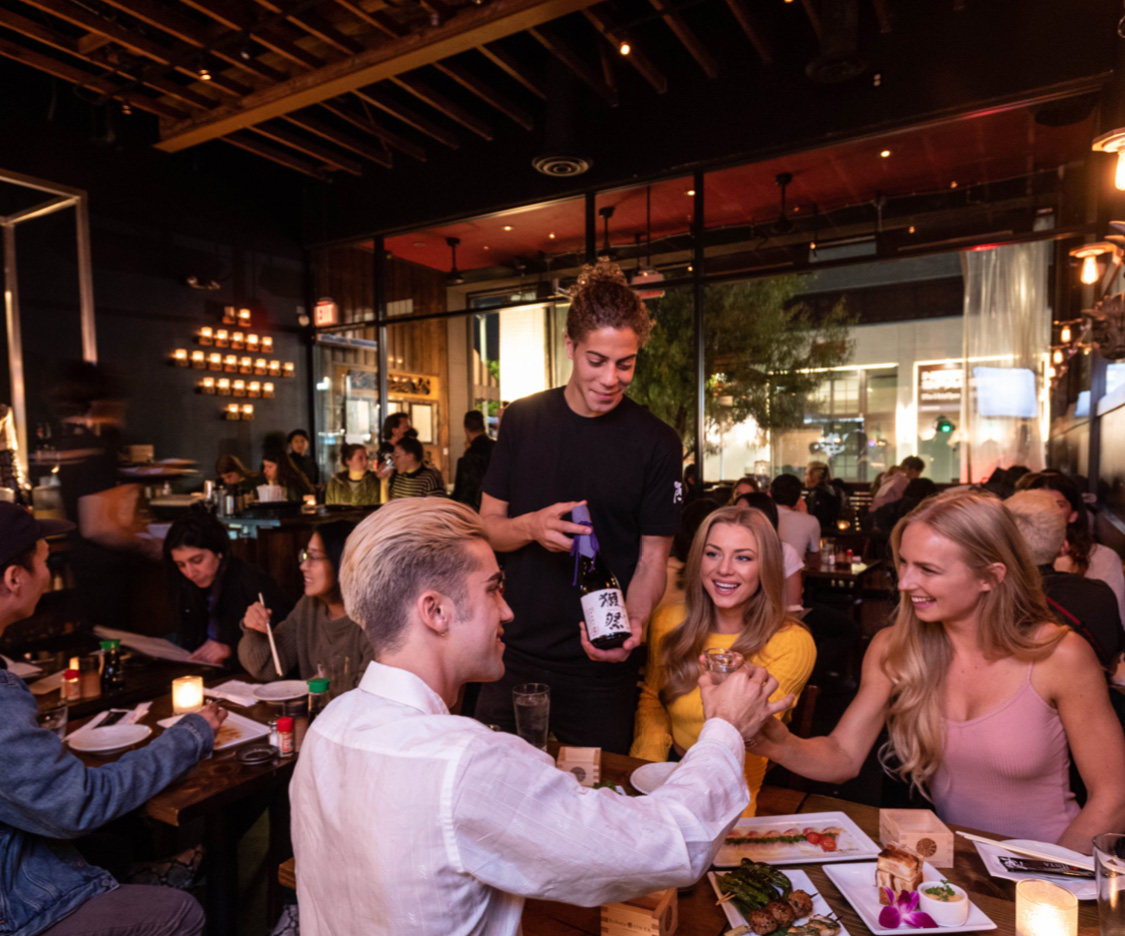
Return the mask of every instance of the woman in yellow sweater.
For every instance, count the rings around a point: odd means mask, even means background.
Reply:
[[[662,608],[654,615],[650,627],[650,659],[637,713],[635,738],[630,755],[656,761],[667,760],[672,750],[680,757],[697,739],[704,720],[698,681],[700,655],[709,648],[740,651],[748,663],[766,668],[779,682],[771,701],[802,691],[815,663],[816,651],[812,637],[799,620],[785,616],[783,558],[778,536],[763,512],[745,507],[726,506],[710,514],[696,533],[685,568],[685,603]],[[747,753],[744,773],[753,799],[745,815],[753,815],[766,768],[767,759]]]

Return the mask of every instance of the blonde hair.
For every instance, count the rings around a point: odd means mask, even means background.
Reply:
[[[473,539],[488,541],[478,514],[462,503],[436,498],[405,498],[389,502],[361,522],[347,540],[340,565],[340,587],[347,615],[364,628],[377,656],[396,650],[404,635],[411,604],[422,591],[431,589],[450,597],[459,610],[467,596],[466,577],[478,565],[466,547]]]
[[[1028,663],[1048,657],[1065,634],[1062,628],[1043,641],[1035,637],[1041,623],[1052,620],[1041,587],[1040,577],[1009,511],[992,495],[970,491],[948,491],[926,500],[897,523],[890,537],[896,569],[901,567],[900,546],[906,527],[921,522],[959,547],[961,560],[978,579],[989,582],[991,588],[979,597],[978,643],[987,659],[1011,657]],[[954,653],[942,623],[919,620],[909,599],[901,595],[882,666],[892,686],[887,722],[889,739],[878,754],[885,770],[907,781],[927,797],[926,785],[941,765],[944,743],[942,706],[944,683]],[[990,566],[1001,564],[1006,572],[1000,579]]]
[[[644,303],[629,286],[625,275],[618,265],[607,260],[601,260],[594,265],[584,265],[578,277],[576,285],[569,290],[571,304],[567,315],[566,334],[575,343],[582,341],[588,333],[604,328],[633,329],[641,349],[646,344],[653,326],[653,321]]]
[[[660,693],[661,703],[667,706],[696,687],[699,673],[698,659],[716,622],[714,605],[702,584],[701,566],[706,543],[713,527],[724,524],[743,527],[751,533],[756,545],[759,586],[745,608],[742,629],[731,648],[748,658],[762,650],[773,636],[788,623],[784,610],[784,563],[780,541],[764,512],[747,507],[727,506],[715,510],[704,519],[693,540],[685,568],[685,620],[667,635],[662,644],[661,657],[665,671],[665,681]]]
[[[1060,552],[1066,539],[1067,519],[1060,511],[1052,494],[1045,489],[1030,489],[1017,492],[1005,501],[1005,505],[1011,514],[1027,545],[1033,562],[1037,565],[1052,564]]]

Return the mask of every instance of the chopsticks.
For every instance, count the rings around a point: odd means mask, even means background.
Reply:
[[[1028,848],[1012,845],[996,840],[957,830],[957,834],[971,841],[998,847],[1013,853],[1047,861],[1058,862],[1093,872],[1095,869],[1092,861],[1080,860],[1068,858],[1062,858],[1057,855]]]
[[[275,669],[278,677],[282,679],[284,675],[280,665],[279,657],[276,646],[269,619],[269,612],[261,592],[259,592],[259,599],[263,607],[267,612],[266,630]]]

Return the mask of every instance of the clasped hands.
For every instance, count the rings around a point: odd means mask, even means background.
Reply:
[[[740,733],[747,745],[751,745],[762,730],[775,716],[791,707],[796,698],[791,693],[774,702],[769,699],[778,687],[778,682],[766,669],[747,664],[734,672],[729,674],[717,685],[713,684],[709,672],[701,673],[699,681],[705,718],[720,718],[732,724]]]

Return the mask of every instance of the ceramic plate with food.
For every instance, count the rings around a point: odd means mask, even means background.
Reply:
[[[745,905],[741,906],[733,899],[726,899],[722,882],[725,874],[709,872],[708,877],[717,897],[724,902],[720,904],[734,933],[743,927],[745,933],[763,935],[788,931],[791,936],[848,936],[848,931],[838,919],[809,877],[803,871],[792,869],[773,869],[776,874],[783,875],[793,889],[783,903],[789,907],[789,912],[768,903],[763,907],[751,910]]]
[[[728,835],[713,864],[718,867],[735,867],[745,858],[776,864],[795,864],[836,862],[876,858],[881,848],[841,811],[795,815],[748,818],[739,820]]]
[[[233,747],[268,736],[269,732],[268,726],[249,718],[227,710],[227,716],[216,734],[213,750],[218,751]],[[157,722],[161,727],[169,728],[181,719],[184,715],[177,715]]]

